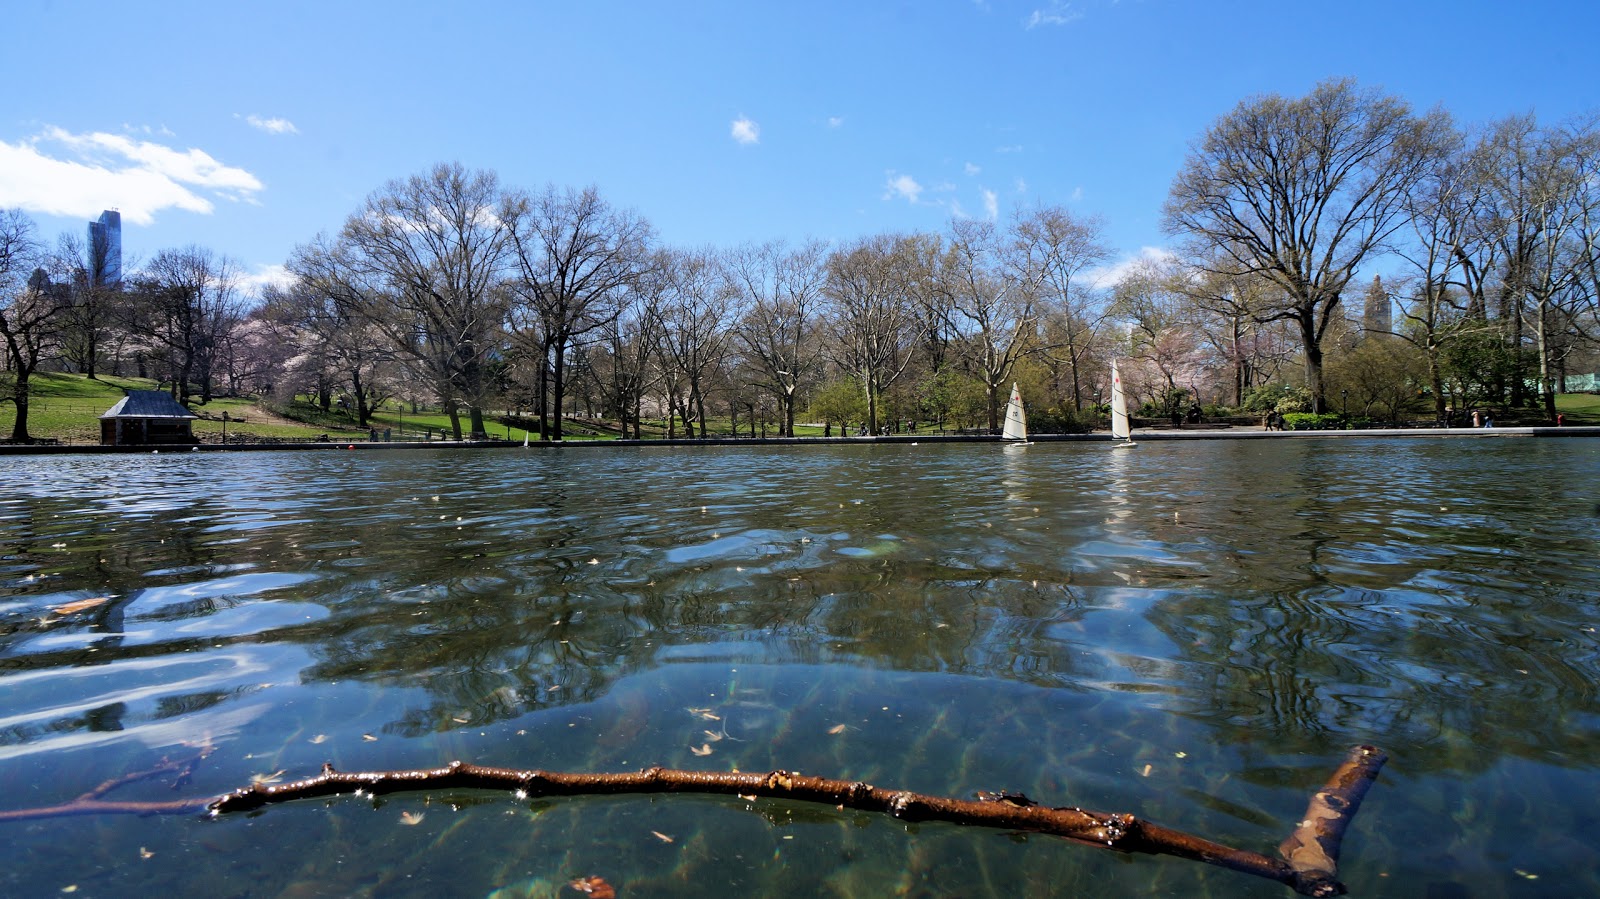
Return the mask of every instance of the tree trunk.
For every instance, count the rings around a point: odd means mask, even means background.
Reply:
[[[29,390],[28,377],[19,370],[15,379],[12,397],[15,408],[15,416],[10,441],[19,444],[31,442],[28,430],[29,398]]]
[[[1304,370],[1306,386],[1311,395],[1314,413],[1319,415],[1328,413],[1323,380],[1323,353],[1315,327],[1315,322],[1311,316],[1302,315],[1296,318],[1301,328],[1304,357]]]
[[[549,440],[562,441],[562,409],[565,393],[564,373],[565,369],[564,360],[565,340],[553,340],[552,391],[551,405],[552,411],[552,420]]]

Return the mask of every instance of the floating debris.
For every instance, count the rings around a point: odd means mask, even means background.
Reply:
[[[401,824],[407,826],[415,826],[419,824],[424,820],[425,813],[405,811],[401,813],[400,820]]]
[[[570,881],[568,886],[579,892],[587,894],[597,899],[615,899],[616,895],[615,889],[602,878],[597,876],[590,876]]]

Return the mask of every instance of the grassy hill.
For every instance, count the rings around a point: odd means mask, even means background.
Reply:
[[[158,390],[156,382],[146,379],[103,376],[92,380],[78,374],[44,373],[33,376],[28,428],[33,438],[54,438],[65,443],[98,444],[100,431],[99,417],[124,396],[124,389]],[[208,442],[218,441],[223,428],[222,415],[226,410],[229,420],[227,424],[230,440],[248,435],[279,438],[314,438],[327,429],[283,419],[258,406],[253,398],[218,398],[194,411],[203,417],[194,423],[195,434]],[[9,436],[15,420],[15,407],[8,402],[0,406],[0,438]]]

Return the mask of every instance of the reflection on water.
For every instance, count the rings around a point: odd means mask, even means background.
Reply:
[[[1131,812],[1252,849],[1274,846],[1350,743],[1377,742],[1393,757],[1347,842],[1346,882],[1363,895],[1591,894],[1600,890],[1592,795],[1597,784],[1596,481],[1600,455],[1586,440],[1293,441],[1189,444],[857,447],[192,455],[8,458],[0,509],[0,791],[6,808],[54,804],[163,758],[210,752],[181,795],[217,794],[259,776],[311,774],[326,760],[344,769],[432,766],[450,759],[556,769],[783,768],[954,795],[1005,787],[1053,803]],[[495,795],[295,804],[233,821],[80,819],[1,825],[19,863],[0,872],[0,894],[153,893],[252,895],[552,895],[567,879],[599,874],[631,895],[1282,894],[1281,888],[1172,859],[1124,859],[1059,843],[786,805],[703,798],[519,802]],[[169,784],[124,787],[125,798],[171,798]]]

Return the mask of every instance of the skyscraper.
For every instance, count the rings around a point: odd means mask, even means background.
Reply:
[[[1365,295],[1362,313],[1362,329],[1365,333],[1386,335],[1392,333],[1393,324],[1392,305],[1390,296],[1379,276],[1375,276]]]
[[[91,283],[97,286],[111,286],[120,283],[122,268],[120,212],[115,210],[105,210],[97,221],[88,223],[88,234],[90,274]]]

